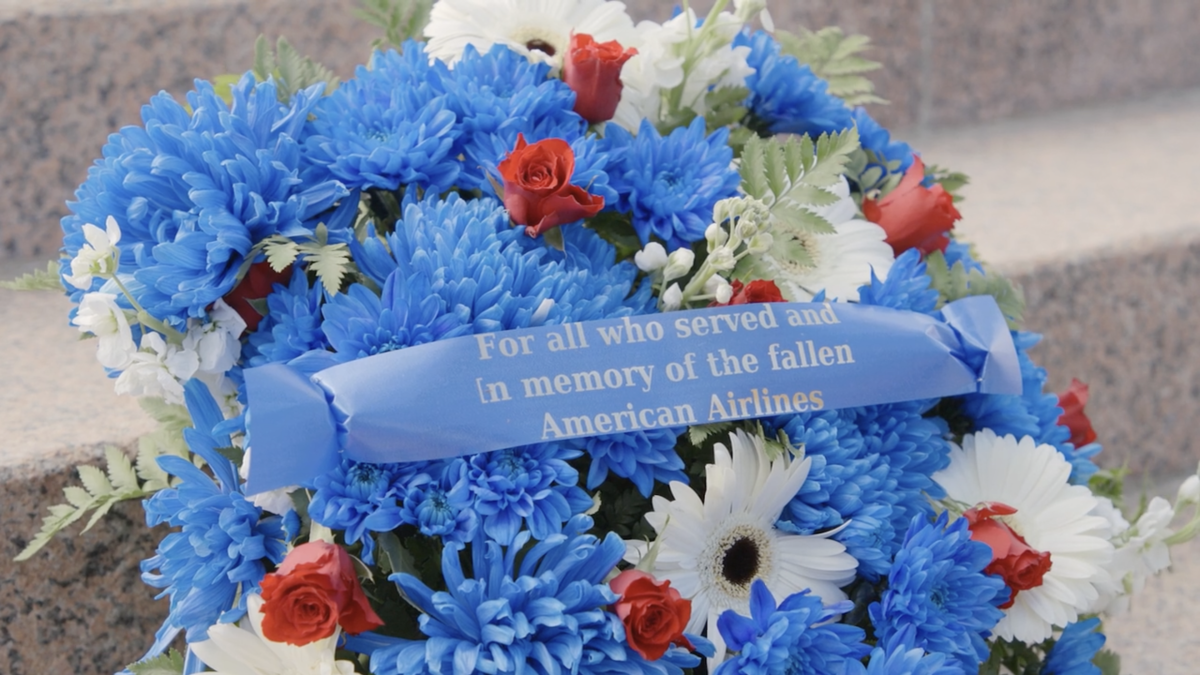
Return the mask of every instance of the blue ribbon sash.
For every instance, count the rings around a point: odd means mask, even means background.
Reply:
[[[920,313],[854,304],[780,303],[720,307],[469,335],[401,349],[326,368],[310,376],[281,363],[247,369],[249,446],[252,450],[247,492],[253,493],[305,483],[337,466],[343,457],[362,462],[385,463],[447,458],[542,442],[665,427],[674,427],[975,393],[1020,394],[1022,386],[1018,357],[1003,316],[990,295],[951,302],[942,309],[945,322]]]

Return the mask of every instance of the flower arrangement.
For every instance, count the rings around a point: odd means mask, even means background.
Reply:
[[[140,397],[162,427],[142,441],[136,461],[110,449],[107,473],[86,466],[21,558],[91,511],[93,522],[119,500],[143,499],[148,523],[172,528],[142,567],[143,579],[170,600],[169,616],[131,673],[309,674],[550,673],[1118,673],[1099,623],[1170,562],[1169,549],[1200,530],[1200,476],[1187,479],[1174,504],[1158,497],[1126,517],[1119,472],[1099,470],[1083,383],[1054,395],[1028,353],[1039,337],[1021,330],[1022,296],[954,237],[962,175],[930,166],[871,119],[866,40],[831,29],[794,35],[774,28],[763,0],[718,0],[704,17],[686,5],[669,22],[635,22],[612,0],[366,0],[363,14],[387,30],[365,65],[344,83],[282,42],[273,50],[261,40],[252,72],[197,83],[184,102],[162,93],[143,108],[143,124],[113,133],[65,216],[62,258],[16,286],[65,288],[75,304],[69,321],[97,344],[97,357],[119,392]]]

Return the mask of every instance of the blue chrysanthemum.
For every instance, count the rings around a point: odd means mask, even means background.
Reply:
[[[362,558],[369,564],[373,564],[374,540],[370,535],[370,531],[386,531],[395,527],[371,528],[370,517],[382,508],[396,504],[390,493],[393,485],[398,481],[407,481],[415,472],[417,465],[374,464],[344,460],[334,471],[316,478],[314,485],[315,490],[309,506],[309,514],[315,522],[343,532],[347,544],[362,543]]]
[[[689,482],[683,470],[684,464],[674,449],[680,430],[674,429],[654,429],[592,437],[583,441],[583,448],[591,458],[587,481],[587,489],[592,490],[602,484],[610,472],[624,478],[630,479],[644,497],[649,497],[656,481],[666,483],[673,481]]]
[[[549,77],[549,64],[534,62],[498,43],[481,55],[473,46],[467,46],[460,60],[450,70],[440,61],[433,64],[446,91],[446,108],[456,116],[458,138],[451,151],[454,156],[462,156],[462,170],[456,184],[463,189],[490,189],[486,175],[497,176],[496,166],[515,146],[519,133],[530,143],[550,138],[561,138],[571,143],[585,135],[588,123],[574,111],[575,94],[561,79]]]
[[[815,75],[809,66],[800,64],[795,57],[783,54],[780,44],[765,32],[760,31],[750,34],[742,33],[735,37],[733,46],[750,46],[747,62],[756,72],[746,78],[745,84],[752,92],[746,104],[752,117],[750,124],[763,127],[762,131],[772,134],[784,133],[817,135],[844,130],[853,124],[850,111],[842,100],[828,93],[828,83]]]
[[[713,675],[822,675],[828,673],[839,673],[865,655],[870,650],[863,642],[865,635],[863,629],[847,624],[825,623],[831,616],[851,610],[853,604],[846,602],[825,608],[819,598],[805,590],[787,597],[778,606],[763,580],[755,580],[750,591],[750,617],[741,616],[733,610],[727,610],[718,617],[717,626],[729,650],[737,653],[716,668]]]
[[[276,284],[272,292],[266,299],[268,310],[255,332],[251,333],[243,353],[246,363],[251,367],[276,362],[287,362],[311,350],[324,349],[328,344],[321,329],[321,316],[320,309],[324,294],[321,283],[310,287],[305,271],[299,266],[295,266],[288,287]]]
[[[950,268],[961,262],[967,271],[975,270],[984,273],[985,271],[981,263],[972,258],[970,245],[962,242],[951,239],[943,253],[947,267]]]
[[[421,44],[409,41],[403,47],[403,55],[393,50],[374,52],[370,67],[359,66],[353,79],[344,83],[313,109],[312,135],[305,139],[306,158],[315,165],[314,176],[327,176],[338,180],[351,189],[378,188],[394,190],[403,185],[415,185],[442,193],[454,184],[462,165],[452,150],[461,132],[455,113],[447,109],[447,100],[441,80],[443,70],[432,66]]]
[[[1101,445],[1094,443],[1077,449],[1069,442],[1071,430],[1058,424],[1062,411],[1056,394],[1044,392],[1047,375],[1046,371],[1035,364],[1027,352],[1041,340],[1041,335],[1016,330],[1012,334],[1022,374],[1022,393],[1018,395],[1000,395],[972,394],[958,399],[959,430],[968,432],[989,429],[1003,435],[1011,434],[1017,438],[1030,436],[1039,444],[1048,444],[1056,447],[1072,466],[1071,483],[1084,484],[1099,469],[1091,459],[1101,451]]]
[[[634,227],[643,243],[649,242],[653,236],[667,243],[669,248],[684,247],[702,238],[707,227],[712,221],[712,208],[721,199],[735,196],[741,179],[736,168],[731,166],[732,151],[728,145],[728,129],[721,129],[707,136],[703,118],[696,118],[689,126],[676,128],[664,139],[649,121],[644,121],[636,137],[616,125],[609,125],[606,129],[609,152],[609,182],[620,196],[617,210],[632,213]]]
[[[913,646],[929,651],[947,654],[969,672],[975,672],[989,654],[985,639],[1004,613],[996,607],[1008,597],[1003,580],[984,574],[983,570],[991,561],[991,549],[985,544],[972,541],[965,518],[948,523],[948,515],[943,513],[933,522],[921,517],[914,518],[888,576],[888,588],[877,602],[870,604],[869,613],[877,638],[886,642],[902,631],[912,630]]]
[[[469,458],[469,478],[474,499],[474,508],[481,518],[483,531],[492,539],[504,545],[510,545],[524,528],[536,539],[542,540],[560,531],[564,522],[590,508],[594,502],[578,484],[578,472],[567,463],[583,453],[556,443],[544,443],[475,455]]]
[[[898,256],[884,279],[880,280],[872,271],[871,282],[859,288],[859,300],[861,304],[880,306],[929,314],[933,314],[936,310],[939,297],[939,292],[931,287],[932,281],[926,272],[927,268],[919,250],[911,249]]]
[[[891,136],[888,130],[880,125],[861,107],[856,107],[851,114],[852,119],[858,130],[861,147],[872,152],[875,157],[886,164],[898,162],[895,168],[881,167],[885,172],[902,174],[912,165],[914,156],[912,148],[905,142],[892,140]]]
[[[467,462],[460,458],[446,462],[440,479],[413,484],[405,497],[400,515],[403,521],[417,526],[423,535],[439,538],[445,543],[462,546],[474,538],[479,519],[473,507],[474,501]]]
[[[1093,618],[1073,623],[1065,628],[1048,654],[1040,675],[1101,675],[1101,669],[1092,662],[1094,658],[1106,641],[1106,637],[1097,631],[1100,626],[1100,618]]]
[[[381,296],[360,284],[353,284],[346,292],[333,296],[324,306],[322,328],[339,361],[345,362],[406,347],[471,333],[468,308],[463,305],[448,307],[444,299],[432,291],[429,277],[422,275],[407,276],[398,268],[385,279]]]
[[[911,627],[892,636],[889,640],[881,642],[872,650],[868,665],[848,668],[844,675],[975,675],[976,671],[967,672],[959,662],[947,658],[946,654],[927,651],[919,647],[913,647],[913,631]]]
[[[488,198],[466,201],[453,194],[444,200],[432,195],[420,201],[406,196],[403,219],[384,242],[371,235],[363,244],[352,244],[355,260],[366,274],[381,288],[397,269],[413,287],[428,287],[429,294],[440,298],[449,314],[465,308],[471,332],[478,333],[540,325],[641,314],[652,310],[653,300],[646,284],[635,290],[638,269],[629,262],[615,263],[615,250],[590,230],[574,226],[563,230],[565,251],[557,251],[538,244],[508,223],[508,216],[498,202]]]
[[[288,535],[284,517],[274,516],[263,518],[261,509],[243,497],[234,464],[217,452],[217,448],[232,446],[221,411],[203,383],[192,379],[185,387],[185,399],[194,427],[182,432],[190,450],[205,461],[214,474],[216,481],[184,458],[168,454],[157,459],[160,468],[181,480],[177,486],[159,491],[144,503],[149,527],[165,523],[180,529],[165,536],[154,556],[141,562],[142,578],[150,586],[165,589],[163,595],[170,595],[170,613],[158,634],[150,655],[161,652],[179,630],[186,630],[188,641],[205,640],[208,628],[215,623],[237,621],[244,613],[246,595],[257,589],[265,573],[265,563],[279,563],[286,554]]]
[[[312,220],[348,194],[344,186],[334,181],[306,183],[300,179],[301,152],[297,139],[320,94],[320,85],[298,93],[285,105],[278,102],[273,82],[256,84],[250,73],[231,89],[233,105],[227,105],[207,82],[197,81],[197,90],[187,95],[190,112],[164,92],[154,98],[141,112],[145,127],[127,127],[112,136],[70,207],[73,213],[63,219],[65,267],[83,244],[83,224],[103,224],[111,215],[122,229],[120,269],[127,288],[148,312],[176,327],[185,326],[187,317],[204,317],[207,307],[233,289],[239,269],[254,244],[274,234],[301,239],[314,232]]]
[[[949,448],[937,423],[922,416],[926,404],[918,402],[809,413],[773,420],[771,425],[784,431],[792,443],[803,444],[812,463],[807,480],[780,517],[783,529],[808,534],[851,523],[834,535],[859,561],[859,574],[873,580],[888,572],[894,551],[899,547],[906,527],[915,514],[932,514],[926,495],[939,493],[931,474],[947,465]]]
[[[547,675],[554,673],[657,675],[681,673],[680,667],[695,666],[699,660],[675,649],[658,662],[647,663],[628,647],[620,618],[606,610],[617,598],[604,581],[625,552],[624,542],[611,533],[602,540],[584,533],[592,527],[592,520],[582,515],[571,520],[562,532],[529,547],[529,532],[522,532],[507,549],[492,541],[477,539],[471,548],[472,578],[465,577],[459,552],[448,547],[442,553],[442,573],[447,590],[435,592],[420,579],[404,573],[390,577],[422,612],[420,628],[429,640],[387,640],[393,644],[373,651],[370,670],[378,675],[414,675],[435,672],[457,675],[512,673]]]

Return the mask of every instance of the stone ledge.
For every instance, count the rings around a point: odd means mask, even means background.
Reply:
[[[353,0],[0,0],[0,62],[13,66],[0,69],[0,195],[0,257],[51,256],[58,247],[58,220],[109,132],[139,121],[138,108],[160,89],[179,95],[190,89],[193,78],[248,70],[256,35],[287,36],[302,52],[314,56],[345,78],[365,56],[366,45],[377,35],[374,28],[352,17]],[[1200,4],[1187,0],[1157,0],[1151,12],[1139,3],[1096,3],[1085,0],[1016,0],[1006,3],[971,3],[948,0],[844,1],[770,0],[779,27],[842,25],[847,30],[872,36],[876,48],[870,55],[885,65],[876,75],[880,94],[894,103],[872,111],[886,126],[929,129],[1041,112],[1069,105],[1121,100],[1150,93],[1200,86],[1200,69],[1191,67],[1192,45],[1200,41]],[[629,0],[630,12],[637,18],[666,18],[675,2]]]

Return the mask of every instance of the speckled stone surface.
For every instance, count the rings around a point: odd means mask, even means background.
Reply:
[[[75,477],[63,462],[58,471],[0,482],[0,630],[0,673],[7,675],[108,675],[137,660],[149,645],[166,615],[166,602],[153,601],[156,591],[140,581],[139,562],[152,554],[165,529],[148,530],[140,504],[120,504],[87,534],[78,534],[80,526],[72,528],[73,535],[57,537],[32,560],[18,563],[12,561],[39,527],[47,504],[60,502],[62,486],[75,482]]]
[[[192,88],[192,79],[248,70],[253,62],[253,44],[260,33],[273,37],[283,35],[303,53],[313,56],[346,77],[367,54],[368,43],[378,35],[375,28],[351,16],[357,0],[262,0],[214,3],[195,1],[160,3],[134,11],[58,14],[27,14],[0,19],[0,132],[0,236],[0,255],[53,257],[60,243],[59,218],[66,213],[65,202],[86,176],[88,167],[99,154],[107,135],[125,125],[138,123],[140,106],[161,90],[180,96]]]
[[[138,121],[138,108],[160,89],[179,95],[189,90],[193,78],[247,70],[256,35],[283,36],[345,77],[362,58],[375,29],[351,17],[354,0],[2,0],[0,4],[0,95],[0,204],[0,257],[53,256],[58,246],[58,220],[109,132]],[[886,126],[926,128],[1040,112],[1067,104],[1110,101],[1154,91],[1200,85],[1191,47],[1200,39],[1200,4],[1189,0],[1147,0],[1140,2],[1069,0],[976,3],[948,0],[843,1],[771,0],[770,6],[779,28],[841,26],[849,32],[870,35],[876,48],[868,55],[885,65],[876,75],[879,93],[893,103],[871,111]],[[657,0],[629,0],[634,18],[667,18],[674,3]],[[698,2],[702,12],[712,3]]]

